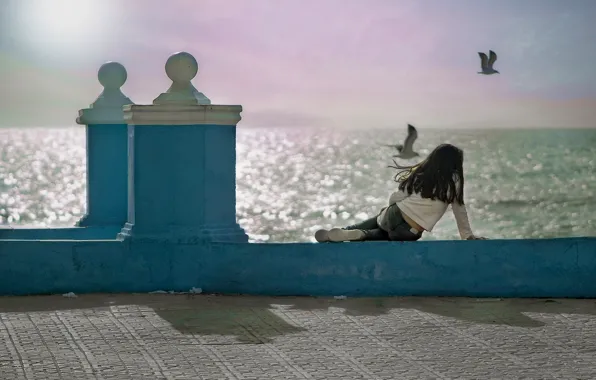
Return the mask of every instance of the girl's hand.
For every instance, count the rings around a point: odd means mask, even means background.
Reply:
[[[487,238],[483,237],[479,237],[473,235],[469,236],[466,240],[488,240]]]

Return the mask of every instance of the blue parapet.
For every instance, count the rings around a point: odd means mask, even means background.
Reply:
[[[195,89],[191,82],[198,71],[198,64],[192,55],[183,52],[172,55],[166,63],[166,72],[173,84],[167,91],[156,98],[153,105],[132,105],[124,107],[124,114],[129,126],[129,182],[128,220],[119,236],[120,239],[165,240],[175,242],[186,242],[200,240],[227,242],[248,242],[248,237],[236,221],[235,199],[236,127],[241,118],[242,107],[238,105],[212,105],[209,99]]]
[[[114,292],[187,291],[194,287],[209,293],[303,296],[453,296],[476,297],[559,297],[596,298],[596,283],[593,279],[596,272],[596,238],[561,238],[557,239],[466,241],[435,241],[401,242],[255,244],[188,242],[174,245],[171,241],[114,240],[48,241],[0,240],[0,294],[21,295],[32,294]]]
[[[319,296],[459,296],[482,297],[596,297],[596,237],[504,240],[332,243],[248,244],[246,235],[235,220],[235,139],[242,106],[214,105],[190,83],[199,69],[195,59],[189,53],[177,53],[168,60],[165,70],[173,83],[169,90],[156,98],[152,105],[112,106],[113,119],[90,118],[100,109],[83,110],[79,122],[88,125],[89,157],[89,213],[79,224],[90,226],[59,229],[0,229],[0,295],[109,292],[186,291],[194,287],[209,293],[238,293],[264,295]],[[124,82],[121,69],[112,64],[110,70],[120,74],[120,79],[107,84],[103,96]],[[116,146],[119,153],[108,152]],[[128,102],[122,94],[121,103]]]
[[[127,220],[128,202],[127,190],[128,178],[128,161],[127,127],[123,113],[123,106],[134,103],[119,90],[127,79],[126,69],[118,62],[108,62],[101,66],[98,73],[98,78],[104,89],[96,101],[87,109],[80,110],[76,123],[86,125],[87,153],[87,212],[76,225],[82,227],[90,227],[121,226]]]

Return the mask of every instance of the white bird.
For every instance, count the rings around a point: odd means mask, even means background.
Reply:
[[[413,145],[418,136],[416,128],[408,123],[408,134],[405,140],[403,145],[400,144],[396,145],[385,145],[391,147],[395,147],[400,153],[397,155],[393,155],[393,157],[397,157],[407,159],[413,158],[419,156],[419,153],[413,151]]]
[[[499,71],[493,69],[494,64],[497,59],[497,55],[494,51],[490,50],[489,53],[489,58],[485,53],[481,52],[477,52],[480,57],[481,61],[481,67],[482,71],[477,74],[491,75],[496,73],[499,74]]]

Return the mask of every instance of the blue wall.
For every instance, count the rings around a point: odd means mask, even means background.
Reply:
[[[128,157],[127,124],[94,124],[86,126],[87,147],[87,214],[78,222],[79,226],[121,226],[127,221],[128,195],[128,167],[127,163]]]
[[[596,238],[565,238],[561,239],[466,241],[331,243],[259,244],[225,243],[172,244],[167,241],[140,242],[130,241],[60,241],[0,240],[0,295],[106,292],[147,292],[155,290],[187,291],[193,287],[201,287],[205,292],[274,295],[314,295],[385,296],[395,295],[501,297],[596,297]]]
[[[219,241],[248,243],[248,237],[236,222],[236,177],[235,173],[236,157],[235,149],[236,125],[199,125],[137,125],[129,127],[128,138],[128,195],[128,219],[120,235],[120,239],[151,239],[155,237],[185,240],[193,240],[199,237],[207,237]]]
[[[82,227],[52,228],[0,228],[0,249],[2,249],[3,240],[84,240],[88,239],[95,240],[114,239],[120,231],[120,226],[114,226]]]

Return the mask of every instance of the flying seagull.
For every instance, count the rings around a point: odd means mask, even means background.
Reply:
[[[385,145],[391,147],[395,147],[400,153],[392,157],[397,157],[407,159],[413,158],[419,156],[419,153],[413,151],[413,145],[418,136],[416,128],[408,123],[408,134],[405,140],[403,145],[400,144],[396,145]]]
[[[490,50],[489,53],[490,58],[489,56],[488,58],[486,54],[482,52],[478,52],[479,57],[480,55],[481,63],[481,67],[482,71],[477,73],[479,74],[490,75],[497,73],[498,75],[499,71],[493,69],[493,65],[497,59],[497,55],[494,51]]]

